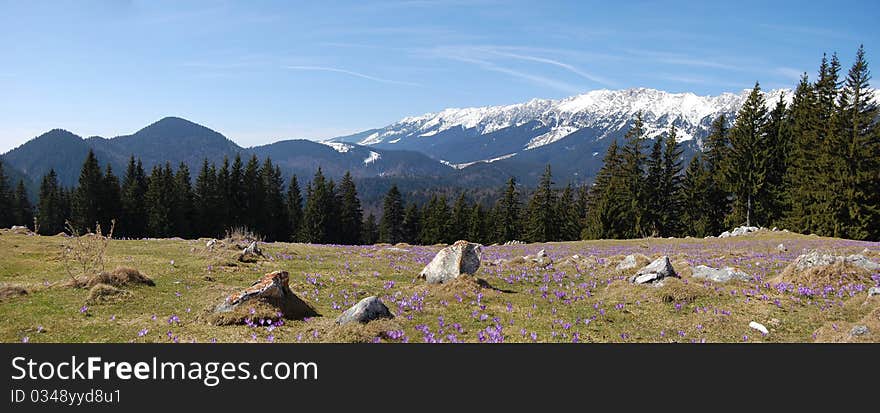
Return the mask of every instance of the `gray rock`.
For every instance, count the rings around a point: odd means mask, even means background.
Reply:
[[[367,323],[373,320],[385,318],[393,318],[394,316],[383,302],[377,296],[370,296],[360,301],[356,304],[345,311],[336,319],[336,323],[342,325],[352,323]]]
[[[469,241],[461,240],[448,247],[442,249],[420,273],[419,278],[423,278],[429,283],[444,283],[456,278],[462,274],[475,274],[479,268],[481,263],[482,246],[478,244],[467,242]]]
[[[635,275],[631,277],[629,281],[632,283],[639,284],[649,283],[657,281],[667,277],[678,277],[667,255],[655,260],[648,265],[639,270]]]
[[[502,245],[521,245],[525,244],[525,242],[516,240],[511,240],[506,242]]]
[[[256,241],[252,241],[239,255],[239,261],[245,262],[250,261],[255,261],[259,258],[264,256]]]
[[[867,326],[863,325],[856,325],[851,329],[850,334],[850,335],[855,336],[860,336],[865,335],[869,333],[869,330]]]
[[[795,270],[800,271],[814,267],[825,266],[840,263],[847,264],[862,268],[871,271],[880,270],[880,264],[874,262],[868,259],[863,254],[855,254],[847,256],[836,256],[829,254],[822,254],[817,251],[813,251],[809,253],[801,255],[795,259],[793,263]]]
[[[218,241],[217,239],[210,239],[210,240],[206,242],[206,248],[211,249],[215,246]]]
[[[637,266],[637,261],[635,255],[631,254],[625,257],[616,267],[617,270],[626,270],[634,268]]]
[[[785,245],[781,243],[776,247],[777,251],[782,252],[786,252],[789,250],[784,246]]]
[[[750,281],[752,277],[749,275],[737,269],[730,267],[719,269],[714,268],[703,265],[698,265],[691,270],[693,270],[692,277],[707,279],[716,282],[726,282],[735,279],[745,281]]]
[[[880,295],[880,287],[871,287],[868,291],[868,296],[870,297],[878,295]]]
[[[726,231],[719,235],[719,238],[725,238],[739,236],[754,232],[760,231],[760,228],[756,227],[745,226],[741,226],[736,228],[731,231]]]

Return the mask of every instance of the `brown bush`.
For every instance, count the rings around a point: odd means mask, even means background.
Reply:
[[[700,285],[693,282],[686,282],[677,278],[664,278],[662,286],[658,288],[657,293],[662,300],[667,303],[678,302],[685,302],[690,303],[702,297],[707,297],[714,294],[714,290]]]
[[[870,284],[873,282],[871,278],[872,272],[860,267],[840,262],[829,265],[809,268],[800,271],[796,270],[794,264],[791,264],[785,268],[781,274],[773,279],[772,282],[778,282],[782,281],[802,285],[836,285],[840,282],[847,283],[859,283]]]

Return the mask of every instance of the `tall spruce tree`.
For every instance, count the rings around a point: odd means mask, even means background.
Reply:
[[[158,165],[154,166],[149,177],[147,191],[145,195],[147,218],[147,235],[151,237],[167,237],[172,236],[173,226],[172,214],[173,200],[171,193],[174,189],[174,178],[170,164],[166,163],[165,169]]]
[[[13,193],[10,185],[8,176],[4,173],[2,160],[0,162],[0,228],[7,228],[12,226],[15,219],[14,214],[14,205]]]
[[[299,240],[301,231],[303,214],[302,196],[296,175],[292,175],[291,180],[289,184],[286,201],[286,205],[288,213],[289,226],[290,230],[290,240]]]
[[[786,122],[786,128],[791,138],[790,149],[787,154],[787,168],[784,175],[785,190],[784,199],[785,208],[783,226],[793,231],[801,233],[817,233],[820,229],[819,225],[824,220],[818,216],[824,212],[816,208],[820,202],[819,196],[823,191],[819,177],[824,173],[819,166],[819,160],[823,151],[820,144],[819,127],[820,121],[817,101],[813,86],[804,73],[794,93]]]
[[[512,176],[508,181],[501,197],[496,204],[494,213],[495,231],[495,238],[496,242],[501,243],[519,239],[522,234],[520,223],[520,196],[516,186],[516,179]]]
[[[415,203],[408,203],[405,209],[402,225],[403,225],[403,238],[405,242],[412,244],[420,244],[420,234],[422,227],[421,218],[421,211]]]
[[[603,165],[599,171],[589,192],[589,198],[586,218],[582,238],[587,239],[605,239],[625,237],[627,231],[630,226],[624,219],[628,207],[627,198],[619,189],[623,184],[624,179],[623,158],[616,141],[612,141],[603,159]]]
[[[869,83],[871,77],[863,46],[859,46],[855,60],[847,75],[839,100],[838,128],[831,146],[836,158],[832,175],[837,202],[831,212],[835,219],[834,236],[852,239],[877,238],[880,234],[878,230],[880,218],[880,194],[877,190],[880,177],[880,145],[877,138],[878,106],[873,100],[873,93]]]
[[[646,164],[647,173],[644,186],[645,192],[644,201],[645,199],[645,223],[644,227],[650,236],[660,236],[662,231],[662,221],[664,213],[664,202],[668,199],[663,192],[664,175],[663,140],[661,136],[657,136],[652,147],[650,154],[647,159]]]
[[[558,221],[558,227],[554,239],[556,241],[571,241],[579,239],[580,235],[580,228],[577,204],[574,199],[575,194],[570,182],[563,190],[557,199],[556,204],[553,209]]]
[[[643,146],[645,132],[642,112],[638,112],[632,126],[625,136],[626,142],[622,150],[623,154],[621,191],[625,199],[623,214],[624,223],[628,224],[623,235],[628,238],[634,238],[646,235],[645,211],[646,197],[644,174],[644,169],[646,158],[643,152]]]
[[[80,175],[78,185],[75,190],[72,202],[73,223],[76,228],[81,231],[91,231],[95,230],[95,226],[102,218],[103,209],[101,203],[105,189],[104,177],[99,166],[98,161],[93,151],[90,150],[83,164]],[[108,228],[104,227],[104,231]]]
[[[333,239],[334,221],[339,219],[334,213],[334,204],[335,200],[334,188],[326,179],[323,174],[322,170],[319,166],[312,181],[307,186],[307,195],[304,208],[303,219],[301,230],[301,237],[304,242],[320,244],[330,243]]]
[[[375,244],[378,240],[379,235],[379,231],[375,216],[373,213],[370,213],[364,221],[362,238],[365,245],[370,245]]]
[[[363,213],[356,187],[350,172],[346,172],[340,183],[340,211],[339,216],[340,238],[339,243],[352,245],[361,243],[363,217]]]
[[[147,217],[146,212],[145,197],[147,190],[147,178],[141,162],[138,158],[137,162],[132,154],[129,160],[125,175],[124,174],[120,195],[121,199],[120,204],[121,208],[119,220],[117,224],[117,233],[125,237],[138,238],[143,238],[146,234]]]
[[[723,169],[725,187],[734,195],[733,210],[728,220],[729,226],[748,225],[764,225],[768,223],[769,210],[769,199],[767,181],[770,165],[769,145],[767,143],[767,108],[759,85],[757,82],[738,113],[734,127],[730,131],[730,145]]]
[[[766,128],[766,137],[768,157],[767,190],[768,197],[767,214],[767,226],[782,223],[786,190],[784,177],[788,166],[788,153],[790,149],[790,139],[787,124],[788,110],[781,94],[773,109],[769,113]]]
[[[697,237],[702,237],[715,234],[716,229],[713,225],[711,216],[708,212],[710,208],[710,202],[708,196],[710,182],[713,178],[704,166],[702,159],[704,155],[697,155],[690,162],[682,179],[681,190],[681,220],[687,227],[687,233]]]
[[[422,228],[420,234],[420,238],[421,242],[427,245],[442,243],[449,243],[454,241],[451,235],[451,214],[445,197],[434,194],[424,208],[422,214]]]
[[[456,240],[466,239],[469,231],[470,223],[471,208],[468,204],[464,194],[462,191],[457,198],[453,206],[451,218],[450,233],[449,239]]]
[[[559,226],[559,219],[555,212],[557,204],[555,194],[552,188],[553,183],[551,168],[549,164],[546,167],[535,192],[532,196],[528,205],[527,234],[527,239],[532,242],[543,242],[556,240]]]
[[[681,194],[682,150],[677,140],[677,129],[672,125],[664,140],[664,146],[662,176],[660,183],[660,233],[663,237],[678,236],[683,232],[683,224],[680,219],[681,209]]]
[[[103,179],[103,187],[101,195],[100,204],[101,209],[100,218],[101,225],[105,232],[109,230],[112,221],[116,221],[120,218],[122,210],[120,185],[118,179],[113,173],[111,165],[108,162]]]
[[[705,186],[705,222],[704,235],[717,235],[724,231],[726,218],[730,211],[730,195],[724,187],[724,176],[722,172],[722,167],[729,151],[729,131],[726,118],[722,113],[711,124],[709,134],[704,144],[702,166],[708,176],[703,179]]]
[[[475,203],[471,209],[469,220],[469,226],[466,239],[472,242],[484,244],[487,243],[486,234],[486,216],[480,203]]]
[[[65,195],[63,190],[58,183],[57,175],[53,168],[41,180],[37,209],[37,222],[39,226],[38,233],[42,235],[55,235],[65,230],[65,221],[67,217],[65,209]]]
[[[222,235],[223,228],[220,224],[218,191],[220,193],[217,183],[216,171],[214,165],[210,165],[207,158],[204,158],[199,170],[193,190],[193,207],[196,219],[194,223],[195,231],[199,236],[217,237]]]
[[[268,240],[275,241],[284,241],[288,240],[291,231],[289,225],[288,211],[285,200],[284,189],[284,179],[280,168],[272,163],[271,159],[266,158],[261,169],[261,179],[264,190],[263,196],[264,196],[263,204],[264,212],[262,219],[258,220],[261,226],[260,231],[265,235]]]
[[[402,196],[396,184],[391,186],[385,197],[383,203],[383,214],[379,226],[379,241],[385,243],[398,243],[403,241],[403,221],[404,213]]]
[[[19,180],[14,195],[14,212],[15,224],[33,228],[33,207],[28,197],[28,194],[23,180]]]

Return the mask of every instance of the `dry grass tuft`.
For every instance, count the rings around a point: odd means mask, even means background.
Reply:
[[[394,341],[389,339],[387,332],[395,330],[401,330],[404,328],[394,319],[385,319],[373,320],[366,324],[356,323],[351,323],[344,325],[337,325],[334,318],[319,318],[308,320],[305,324],[304,337],[312,338],[315,331],[317,331],[320,342],[343,343],[369,343],[374,341],[377,337],[385,341]]]
[[[91,287],[86,303],[91,305],[113,301],[131,296],[129,292],[118,288],[112,285],[102,283],[98,283]]]
[[[833,321],[827,321],[818,329],[814,333],[814,342],[825,343],[864,343],[868,342],[875,343],[880,341],[880,306],[875,308],[857,322]],[[858,335],[853,335],[852,332],[854,326],[865,326],[868,330],[866,334]]]
[[[154,281],[148,277],[142,274],[136,269],[129,267],[118,267],[110,272],[102,272],[93,276],[88,277],[84,280],[77,280],[73,282],[69,282],[67,286],[79,287],[92,287],[99,284],[105,284],[117,287],[129,285],[142,285],[155,286]]]
[[[661,300],[668,303],[677,302],[685,302],[690,303],[700,298],[712,296],[716,293],[711,289],[693,282],[689,282],[676,278],[666,278],[663,285],[657,289],[657,293]]]
[[[17,286],[2,286],[0,289],[0,300],[5,300],[14,297],[16,297],[29,294],[27,290],[21,287]]]
[[[848,284],[859,283],[872,284],[871,278],[872,272],[857,266],[839,262],[830,265],[813,267],[800,271],[796,271],[793,263],[784,269],[782,273],[771,281],[776,283],[780,282],[793,283],[799,285],[836,285],[840,283]]]

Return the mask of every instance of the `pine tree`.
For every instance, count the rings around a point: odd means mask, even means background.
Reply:
[[[108,162],[103,179],[103,187],[101,193],[100,205],[101,209],[100,216],[100,222],[102,227],[106,232],[110,227],[112,221],[118,220],[121,215],[122,210],[120,184],[118,179],[113,173],[111,165]]]
[[[242,178],[241,193],[241,200],[243,204],[243,209],[240,215],[240,224],[264,236],[265,226],[263,222],[266,212],[264,208],[265,190],[261,172],[260,163],[256,155],[252,155],[245,167]]]
[[[320,167],[316,171],[313,181],[307,185],[307,195],[303,215],[303,222],[301,228],[301,237],[304,242],[320,244],[330,243],[333,239],[334,221],[338,220],[338,216],[334,216],[334,206],[335,198],[334,189],[330,182],[326,180]]]
[[[383,214],[379,226],[379,242],[396,244],[403,241],[403,216],[404,214],[402,197],[396,185],[392,185],[384,199],[383,206]]]
[[[261,222],[262,226],[260,229],[261,233],[265,234],[267,240],[276,241],[285,241],[289,239],[291,231],[289,225],[290,221],[284,193],[284,179],[280,168],[272,163],[271,159],[266,158],[261,169],[261,179],[264,190],[264,201],[263,201],[264,213]]]
[[[292,175],[287,194],[286,203],[287,208],[291,240],[300,240],[299,236],[301,232],[303,213],[302,200],[302,196],[296,175]]]
[[[623,154],[622,171],[623,175],[621,191],[625,201],[622,219],[629,224],[624,233],[625,238],[634,238],[644,236],[647,230],[645,220],[646,193],[644,186],[644,167],[646,158],[643,152],[643,143],[645,134],[642,113],[638,112],[631,128],[625,136],[626,142],[622,150]]]
[[[738,113],[734,127],[730,130],[730,146],[723,170],[725,187],[734,195],[733,210],[728,219],[730,226],[747,225],[767,225],[769,202],[768,198],[767,177],[770,166],[766,131],[767,119],[767,109],[758,83],[756,83],[749,96]]]
[[[819,177],[824,173],[819,167],[818,163],[823,151],[820,144],[819,127],[820,121],[817,101],[813,86],[804,73],[793,96],[786,127],[791,137],[791,144],[786,163],[788,164],[784,177],[785,192],[784,197],[785,212],[783,226],[798,233],[819,233],[819,224],[824,219],[818,216],[824,212],[816,208],[820,201],[819,196],[823,191]]]
[[[460,193],[453,206],[451,220],[449,239],[455,241],[468,238],[467,237],[470,225],[470,221],[471,209],[466,200],[464,193]]]
[[[848,73],[839,100],[838,128],[835,139],[831,145],[837,160],[832,174],[837,202],[831,212],[836,219],[833,236],[852,239],[877,238],[880,215],[880,195],[877,190],[880,177],[880,143],[877,139],[877,122],[879,113],[869,83],[871,76],[865,56],[864,48],[860,46],[856,55],[856,59]]]
[[[496,242],[501,243],[519,239],[522,234],[520,223],[520,202],[519,193],[516,187],[516,179],[512,176],[508,181],[502,196],[497,203],[495,207],[494,217],[495,227],[495,238]]]
[[[346,172],[340,183],[340,212],[339,216],[340,236],[340,243],[352,245],[361,243],[362,229],[363,213],[356,187],[350,172]]]
[[[726,218],[730,212],[730,205],[729,194],[724,187],[724,178],[722,169],[729,151],[729,132],[726,118],[722,113],[711,124],[710,131],[705,143],[702,154],[703,158],[701,162],[707,176],[703,179],[705,186],[705,235],[716,235],[724,231]]]
[[[53,168],[43,178],[41,182],[37,210],[37,222],[39,225],[39,233],[42,235],[54,235],[64,231],[65,221],[67,219],[65,203],[65,195],[57,180],[57,175]]]
[[[364,223],[363,228],[363,233],[362,238],[365,245],[370,245],[375,244],[378,240],[379,232],[374,213],[370,213],[367,217]]]
[[[23,180],[19,180],[15,193],[14,198],[15,216],[16,224],[28,227],[33,227],[33,208],[28,197],[28,194]]]
[[[3,164],[0,160],[0,228],[4,228],[11,227],[15,219],[13,211],[14,211],[13,204],[13,197],[10,185],[9,180],[3,169]]]
[[[197,234],[201,236],[217,237],[222,235],[223,227],[218,225],[220,221],[219,210],[218,187],[215,167],[209,164],[208,159],[204,158],[197,177],[193,191],[193,206],[195,217],[194,227]]]
[[[151,172],[148,182],[148,188],[145,196],[147,208],[147,235],[151,237],[167,237],[172,236],[173,227],[172,210],[172,204],[173,200],[170,193],[174,190],[174,178],[170,164],[166,163],[165,169],[158,165],[154,166]]]
[[[692,159],[685,172],[681,186],[681,221],[687,228],[686,233],[698,237],[702,237],[715,234],[716,229],[713,225],[711,214],[707,213],[710,208],[710,201],[708,195],[710,184],[713,178],[703,165],[702,156],[698,155]]]
[[[626,197],[618,190],[623,184],[624,179],[623,158],[616,141],[612,141],[603,159],[603,166],[599,171],[589,192],[589,199],[582,239],[608,239],[624,237],[630,225],[623,220],[628,206]]]
[[[531,242],[544,242],[556,240],[558,234],[559,220],[555,213],[556,206],[556,198],[552,188],[552,175],[549,163],[545,169],[537,188],[530,201],[528,207],[527,232],[527,239]]]
[[[563,190],[558,198],[554,209],[554,213],[558,221],[558,228],[554,241],[571,241],[579,239],[580,235],[580,228],[578,210],[574,197],[574,191],[570,182]]]
[[[182,161],[173,177],[172,194],[170,194],[171,203],[171,233],[175,236],[186,238],[190,238],[193,234],[192,226],[194,213],[193,193],[191,183],[191,178],[188,166]]]
[[[146,229],[147,219],[146,212],[145,197],[147,190],[147,179],[140,160],[135,161],[135,157],[131,155],[123,181],[120,195],[121,197],[121,206],[120,217],[117,223],[118,234],[126,237],[137,238],[143,238],[146,234]]]
[[[839,110],[837,102],[841,86],[839,78],[840,64],[835,52],[829,62],[824,54],[821,62],[817,81],[814,87],[816,95],[818,122],[818,137],[820,152],[816,160],[816,164],[821,173],[814,177],[819,183],[820,191],[816,195],[818,201],[815,206],[817,210],[823,212],[814,216],[816,220],[817,233],[824,235],[836,236],[838,232],[839,212],[843,210],[843,202],[838,190],[835,186],[838,180],[835,173],[844,169],[840,163],[846,161],[839,158],[839,141],[836,135],[838,127],[837,117]]]
[[[677,141],[677,132],[673,124],[665,138],[663,158],[662,178],[660,182],[660,228],[660,234],[665,237],[674,236],[679,236],[683,230],[680,218],[681,210],[680,194],[681,188],[682,157],[683,151]]]
[[[422,227],[419,239],[426,245],[431,245],[441,243],[450,243],[455,241],[451,235],[451,214],[445,197],[434,194],[430,200],[425,206],[422,213]]]
[[[472,242],[483,244],[487,243],[486,234],[486,216],[480,203],[475,203],[470,212],[469,225],[467,236],[466,238]]]
[[[421,216],[421,212],[415,203],[408,203],[405,209],[403,223],[402,221],[403,229],[403,236],[404,242],[417,245],[421,243],[420,238],[420,233],[422,229]]]
[[[101,202],[105,188],[104,178],[93,151],[90,150],[81,170],[79,179],[79,183],[74,193],[72,203],[73,223],[80,231],[91,231],[95,230],[95,226],[102,217],[102,209]]]
[[[790,149],[790,140],[787,125],[787,110],[784,98],[781,94],[773,110],[769,112],[766,128],[766,137],[768,157],[767,188],[768,197],[767,214],[767,226],[774,224],[781,224],[784,210],[785,185],[784,178],[787,169],[788,153]]]
[[[229,158],[225,156],[221,167],[217,172],[216,176],[217,198],[218,212],[217,210],[218,222],[215,224],[219,227],[219,231],[222,235],[228,229],[236,225],[235,221],[233,221],[232,204],[233,204],[232,191],[238,189],[234,187],[230,169]]]
[[[244,221],[248,211],[246,211],[247,206],[247,193],[244,187],[244,165],[239,154],[237,154],[232,164],[228,175],[226,197],[227,195],[227,227],[240,227],[246,225]]]
[[[647,174],[644,187],[645,193],[644,199],[645,201],[645,229],[652,236],[660,236],[662,231],[662,221],[664,213],[664,202],[667,198],[663,192],[664,175],[663,140],[659,135],[655,140],[646,162],[647,170]]]

